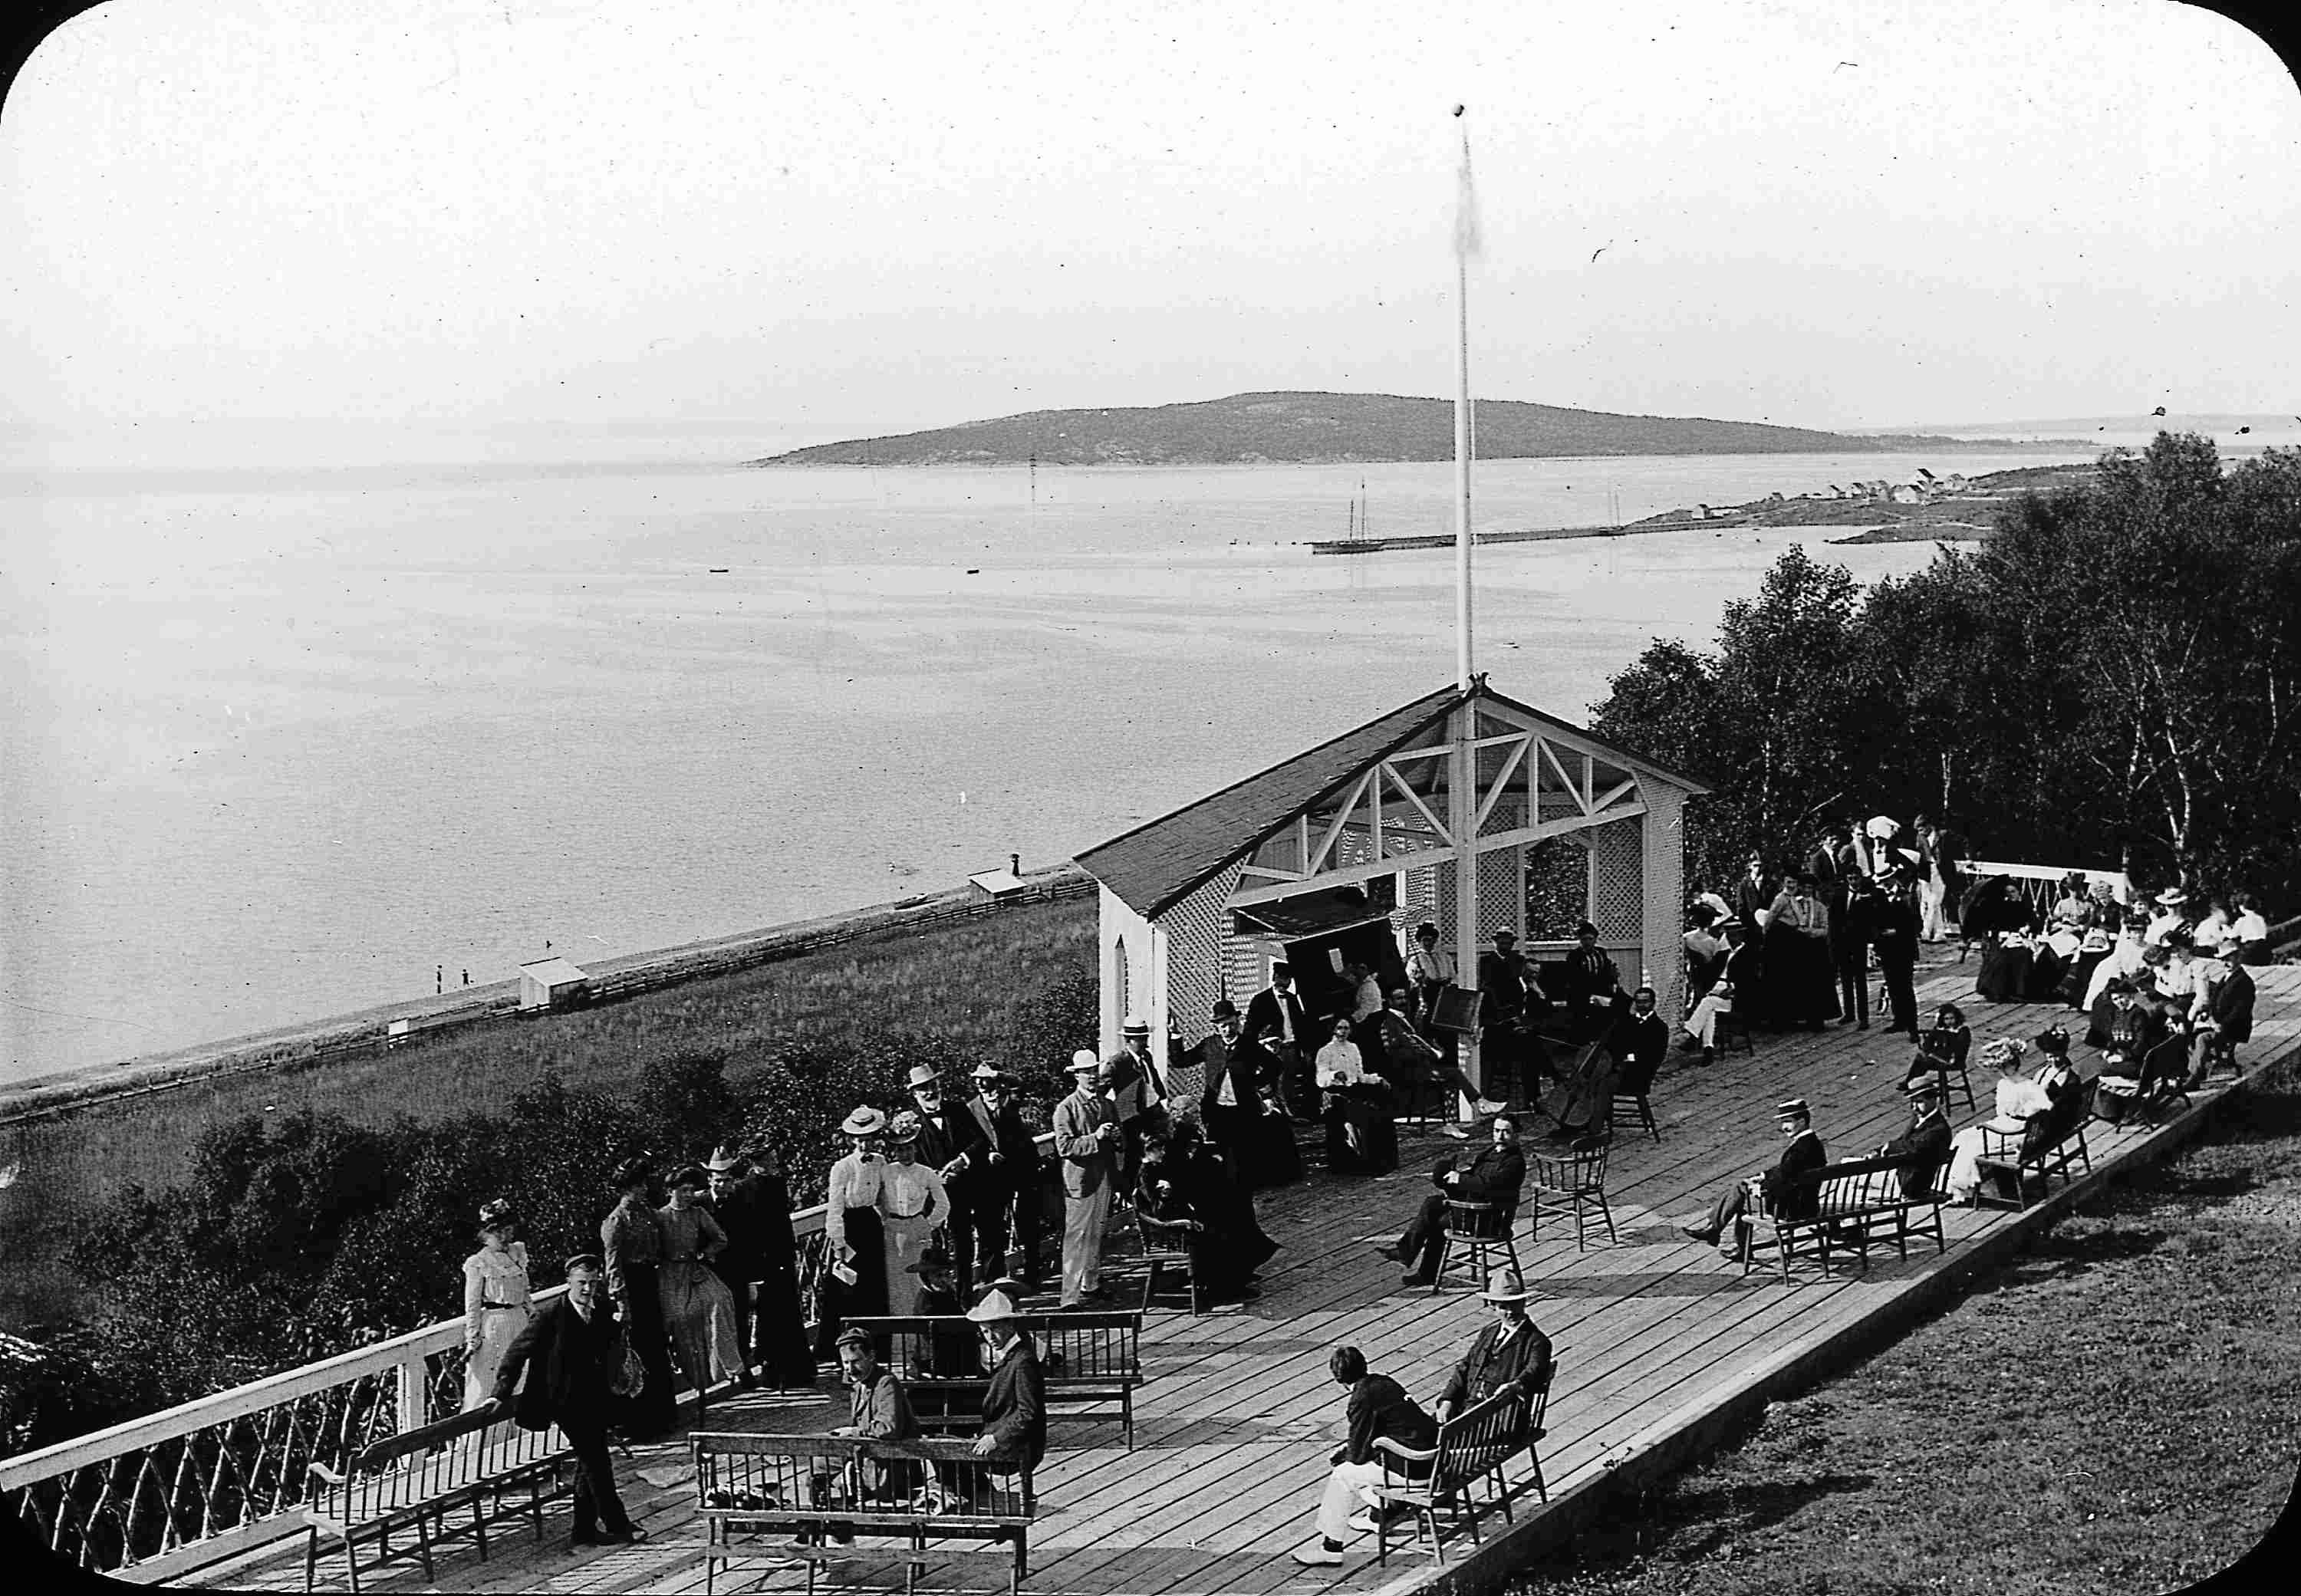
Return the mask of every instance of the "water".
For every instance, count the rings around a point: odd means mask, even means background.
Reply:
[[[1376,535],[1451,529],[1449,465],[1053,471],[744,471],[723,463],[811,439],[729,430],[725,435],[511,439],[445,466],[379,456],[372,439],[338,435],[329,469],[263,470],[222,436],[105,470],[116,453],[21,444],[0,472],[0,680],[8,710],[0,740],[0,1082],[19,1080],[379,1003],[512,974],[523,958],[630,952],[946,887],[1008,856],[1050,864],[1450,681],[1455,661],[1450,553],[1312,558],[1299,541],[1342,536],[1362,480]],[[1502,690],[1574,720],[1656,635],[1709,641],[1722,600],[1749,592],[1785,546],[1843,534],[1818,529],[1485,547],[1477,552],[1478,664]],[[1970,473],[2068,456],[2033,449],[1984,455],[1519,461],[1480,465],[1478,524],[1493,530],[1625,518],[1929,468]],[[1865,581],[1922,565],[1929,544],[1828,549]],[[533,464],[555,447],[584,464]]]

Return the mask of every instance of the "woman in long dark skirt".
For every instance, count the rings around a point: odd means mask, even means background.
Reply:
[[[841,1124],[841,1132],[852,1140],[854,1150],[833,1164],[829,1175],[825,1220],[826,1248],[815,1347],[816,1358],[827,1361],[836,1357],[836,1339],[846,1317],[884,1316],[888,1303],[883,1231],[877,1207],[884,1167],[876,1146],[887,1125],[885,1115],[868,1106],[859,1107]],[[841,1268],[852,1274],[851,1282],[841,1277]]]
[[[1814,893],[1812,875],[1801,871],[1777,899],[1770,912],[1764,937],[1766,1015],[1774,1024],[1820,1026],[1839,1015],[1837,973],[1830,953],[1828,908]]]

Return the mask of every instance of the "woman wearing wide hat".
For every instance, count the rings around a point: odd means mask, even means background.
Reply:
[[[883,1251],[888,1313],[902,1316],[918,1313],[919,1275],[912,1267],[926,1249],[936,1229],[947,1223],[951,1205],[938,1172],[916,1160],[923,1124],[917,1113],[907,1108],[896,1111],[886,1129],[887,1159],[882,1166],[878,1204],[883,1236]]]
[[[838,1333],[845,1317],[885,1315],[888,1302],[883,1232],[879,1209],[884,1165],[876,1149],[888,1124],[883,1112],[867,1105],[858,1107],[841,1124],[839,1132],[851,1141],[852,1150],[833,1165],[828,1177],[824,1225],[827,1252],[820,1285],[816,1347],[818,1361],[835,1358]]]

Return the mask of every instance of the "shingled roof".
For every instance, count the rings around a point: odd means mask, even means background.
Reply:
[[[1234,861],[1247,856],[1301,814],[1338,793],[1368,766],[1412,742],[1465,700],[1465,690],[1451,683],[1343,735],[1162,817],[1146,823],[1076,856],[1076,863],[1146,918],[1160,915]],[[1480,676],[1466,696],[1488,699],[1611,750],[1616,745],[1496,692]],[[1697,792],[1708,790],[1703,783],[1620,749],[1621,761]]]

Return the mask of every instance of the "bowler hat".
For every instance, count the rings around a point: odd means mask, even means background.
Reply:
[[[1240,1012],[1234,1004],[1226,998],[1217,999],[1211,1009],[1211,1017],[1216,1020],[1237,1017]]]

